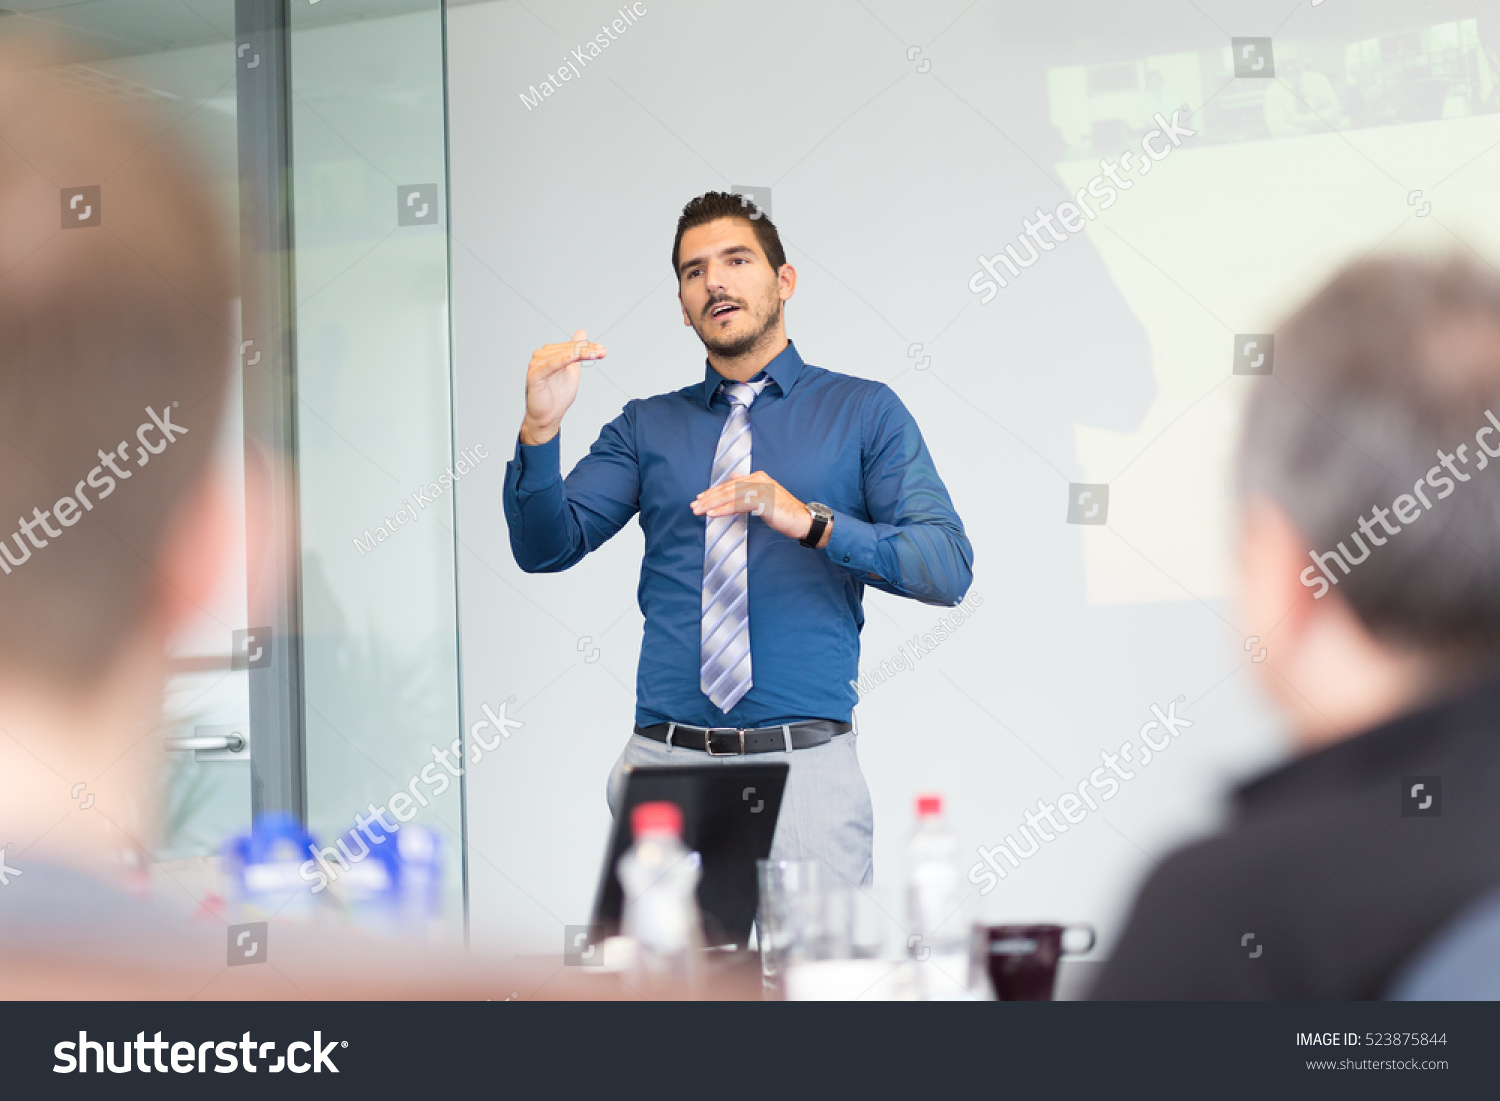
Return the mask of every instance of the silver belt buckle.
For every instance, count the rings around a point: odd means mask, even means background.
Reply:
[[[707,728],[705,736],[705,749],[710,757],[724,757],[745,754],[745,728]],[[712,747],[712,734],[717,731],[728,731],[737,732],[739,739],[739,753],[726,752],[721,754],[714,751]]]

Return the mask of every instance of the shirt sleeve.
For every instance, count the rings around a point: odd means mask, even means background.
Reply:
[[[835,510],[833,528],[825,552],[834,564],[849,571],[863,584],[929,604],[952,606],[961,602],[972,581],[972,547],[913,417],[891,388],[883,385],[865,406],[862,447],[861,474],[867,520]]]
[[[528,573],[566,570],[617,533],[638,512],[640,483],[631,410],[627,409],[604,427],[589,451],[564,480],[560,470],[560,433],[541,445],[529,446],[517,441],[514,459],[507,465],[503,498],[513,554],[518,565]]]

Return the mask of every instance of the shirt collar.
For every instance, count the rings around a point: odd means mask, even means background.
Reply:
[[[770,361],[763,370],[784,396],[788,394],[798,378],[804,364],[793,343],[789,338],[786,348]],[[705,379],[701,395],[706,408],[711,408],[714,396],[721,384],[727,380],[706,360]]]
[[[1238,786],[1232,794],[1240,817],[1305,806],[1389,781],[1395,775],[1441,772],[1435,762],[1461,760],[1481,745],[1493,743],[1494,717],[1500,710],[1500,670],[1488,669],[1468,685],[1453,689],[1348,739],[1342,740],[1263,773]]]

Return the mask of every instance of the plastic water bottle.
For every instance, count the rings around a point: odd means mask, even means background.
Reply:
[[[229,909],[233,922],[267,920],[273,916],[282,921],[311,921],[320,910],[320,901],[299,874],[299,869],[314,841],[296,817],[286,812],[266,811],[257,816],[250,832],[227,839],[222,850],[222,866],[228,886]]]
[[[917,822],[907,847],[908,873],[907,915],[908,919],[908,954],[917,965],[921,995],[933,999],[968,998],[970,917],[969,894],[960,865],[958,840],[943,820],[941,795],[923,794],[917,799]]]
[[[440,932],[443,912],[442,888],[443,850],[440,837],[431,830],[413,823],[402,827],[397,836],[397,850],[400,860],[400,904],[403,927],[412,932],[435,936]]]
[[[636,944],[630,982],[642,991],[652,989],[665,993],[693,989],[699,980],[703,940],[700,914],[695,893],[702,869],[699,853],[688,851],[682,843],[682,813],[676,805],[664,801],[636,805],[631,814],[633,845],[618,861],[617,872],[624,894],[621,932]]]
[[[438,935],[441,916],[441,849],[439,837],[426,827],[410,822],[382,842],[370,845],[370,856],[341,874],[339,884],[350,921],[363,928],[395,936],[421,938]]]

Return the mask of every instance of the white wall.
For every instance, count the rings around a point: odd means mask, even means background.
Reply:
[[[1097,922],[1106,952],[1134,886],[1167,847],[1213,823],[1225,787],[1284,751],[1275,722],[1260,699],[1233,601],[1228,461],[1240,403],[1258,379],[1230,376],[1234,334],[1271,331],[1285,310],[1343,259],[1371,248],[1445,246],[1449,231],[1412,218],[1403,187],[1428,186],[1496,141],[1496,115],[1265,142],[1220,136],[1178,149],[1119,202],[984,305],[967,287],[978,254],[996,254],[1040,204],[1050,210],[1099,170],[1053,131],[1048,69],[1228,47],[1220,28],[1186,9],[1122,16],[1109,4],[712,3],[660,0],[578,76],[530,111],[518,98],[616,14],[611,2],[480,3],[449,11],[453,266],[458,440],[483,442],[496,457],[462,486],[460,580],[466,722],[510,696],[523,726],[470,776],[472,917],[476,942],[555,952],[562,924],[586,922],[608,824],[603,781],[630,728],[641,619],[634,601],[642,542],[635,524],[566,574],[528,577],[511,560],[500,491],[523,408],[523,374],[532,349],[583,328],[611,349],[605,365],[589,368],[561,438],[566,471],[627,399],[674,389],[702,375],[703,349],[679,317],[668,257],[680,205],[706,189],[770,185],[773,215],[800,280],[787,329],[808,362],[890,383],[917,417],[973,542],[979,610],[938,650],[867,696],[858,709],[863,759],[876,807],[876,884],[895,888],[915,793],[942,790],[969,851],[1013,833],[1027,807],[1071,789],[1172,700],[1194,725],[1099,812],[1056,839],[982,901],[989,916]],[[870,591],[861,668],[876,666],[944,613]],[[1498,159],[1492,153],[1442,186],[1453,232],[1481,226]],[[1110,483],[1108,526],[1065,524],[1069,482]],[[1281,33],[1333,45],[1369,32],[1312,22],[1307,9]],[[1218,4],[1237,34],[1270,34],[1249,4]],[[1390,28],[1424,22],[1387,4]]]

